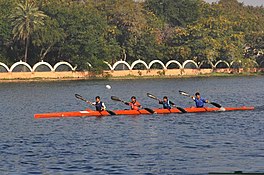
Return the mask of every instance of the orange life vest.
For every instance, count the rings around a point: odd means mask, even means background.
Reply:
[[[139,107],[142,105],[140,103],[136,101],[135,103],[130,102],[129,105],[130,106],[132,110],[139,110]]]

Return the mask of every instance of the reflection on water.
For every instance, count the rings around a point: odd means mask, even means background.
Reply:
[[[150,80],[84,81],[39,83],[5,83],[0,85],[1,100],[0,149],[0,174],[146,174],[205,174],[209,172],[231,172],[239,170],[245,172],[264,172],[264,145],[263,92],[264,82],[263,77],[239,77],[237,78],[205,78],[183,79]],[[144,107],[160,107],[156,100],[147,98],[146,93],[149,92],[161,98],[166,95],[179,106],[186,107],[193,105],[191,99],[178,95],[178,89],[190,92],[200,91],[203,96],[224,106],[260,106],[254,111],[244,111],[213,113],[127,116],[117,116],[98,118],[73,118],[34,120],[32,116],[36,113],[62,111],[82,110],[88,107],[93,108],[74,98],[74,94],[78,93],[92,101],[96,95],[100,96],[110,109],[124,109],[128,106],[110,100],[110,96],[114,95],[128,101],[132,95],[136,95]],[[105,84],[110,84],[112,87],[111,91],[105,88]]]

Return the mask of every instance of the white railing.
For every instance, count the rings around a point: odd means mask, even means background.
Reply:
[[[0,65],[2,72],[54,72],[59,71],[58,68],[61,66],[66,66],[60,70],[60,71],[75,71],[77,67],[78,66],[73,67],[70,63],[63,61],[57,63],[53,66],[47,62],[42,61],[37,63],[32,67],[27,63],[22,61],[21,61],[14,63],[10,68],[5,64],[1,62],[0,61]],[[44,66],[47,69],[43,69]],[[42,70],[41,68],[42,66]]]
[[[176,68],[181,69],[199,69],[206,65],[209,68],[231,68],[234,66],[240,66],[241,63],[237,62],[233,62],[229,63],[227,61],[221,60],[217,61],[214,65],[212,62],[208,61],[203,61],[200,63],[196,63],[195,61],[191,60],[187,60],[185,61],[181,64],[179,61],[175,60],[169,60],[165,65],[162,61],[158,60],[152,60],[148,65],[145,61],[141,60],[137,60],[131,63],[131,66],[128,62],[120,60],[116,62],[112,65],[107,62],[103,62],[109,67],[109,69],[113,71],[121,68],[121,70],[132,70],[134,69],[136,65],[141,64],[143,65],[143,69],[147,70],[151,70],[154,64],[159,64],[159,69],[165,70],[169,69],[169,65],[176,64]],[[50,63],[43,61],[37,63],[31,67],[28,63],[21,61],[14,63],[10,68],[5,64],[1,62],[0,63],[0,71],[3,72],[47,72],[68,71],[76,71],[77,66],[73,67],[70,63],[63,61],[56,63],[53,67]],[[255,63],[257,67],[258,67],[263,64],[263,62],[259,65],[256,61]],[[92,66],[89,62],[88,65]]]

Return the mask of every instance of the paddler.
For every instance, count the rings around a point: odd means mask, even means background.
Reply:
[[[159,104],[162,104],[163,105],[163,109],[170,109],[173,107],[171,106],[175,104],[169,101],[167,96],[165,96],[164,95],[163,100],[159,100]]]
[[[193,95],[192,98],[195,102],[197,108],[201,108],[205,106],[204,105],[205,103],[209,103],[209,101],[201,97],[199,92],[196,92],[194,97]]]
[[[132,110],[140,110],[138,109],[142,108],[141,104],[137,101],[135,96],[133,96],[132,95],[131,100],[130,102],[125,102],[125,104],[130,106]]]
[[[102,111],[106,110],[106,107],[104,103],[100,101],[100,97],[98,96],[96,96],[95,99],[96,101],[91,104],[94,105],[96,109],[96,111]]]

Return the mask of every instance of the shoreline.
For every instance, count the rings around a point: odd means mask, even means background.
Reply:
[[[38,82],[53,82],[74,81],[83,81],[104,80],[130,80],[151,79],[172,79],[193,78],[201,78],[222,77],[242,77],[259,76],[263,76],[264,74],[263,72],[256,72],[230,73],[218,73],[214,72],[212,73],[205,74],[191,75],[158,75],[154,76],[152,75],[146,76],[148,75],[140,76],[129,75],[123,76],[99,76],[79,77],[66,77],[52,78],[54,77],[49,78],[45,77],[46,78],[41,77],[27,78],[0,78],[0,83],[9,83]]]

